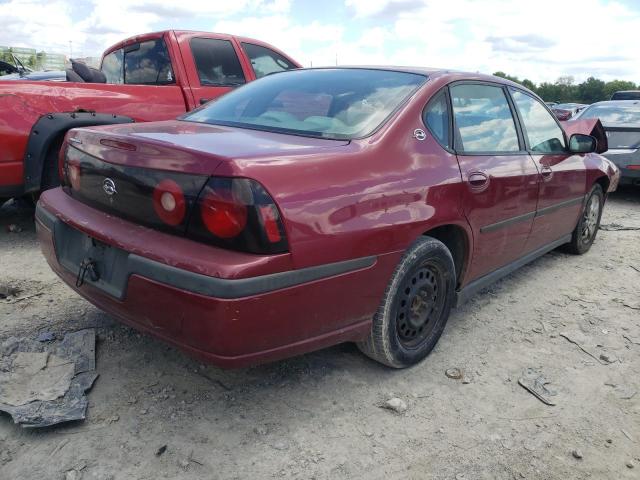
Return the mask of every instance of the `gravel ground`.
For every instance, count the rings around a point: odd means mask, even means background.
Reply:
[[[0,282],[21,289],[19,303],[0,300],[0,342],[10,336],[34,336],[49,330],[59,334],[87,327],[98,328],[97,369],[100,376],[89,395],[88,419],[83,422],[35,432],[15,426],[8,416],[0,415],[0,479],[302,478],[434,479],[640,479],[640,231],[600,231],[592,250],[582,258],[554,251],[496,284],[453,312],[443,336],[433,353],[420,365],[403,371],[389,370],[363,357],[353,345],[342,345],[289,360],[248,369],[227,371],[202,365],[178,351],[119,324],[77,296],[54,276],[39,252],[29,207],[9,203],[0,210]],[[602,222],[640,228],[640,189],[619,191],[609,199]],[[545,405],[517,383],[528,368],[546,377],[556,406]],[[384,402],[395,396],[408,405],[404,414],[381,408]],[[459,367],[463,379],[447,378],[446,370]],[[562,334],[581,343],[593,357],[566,339]],[[22,226],[22,232],[6,232],[9,224]]]

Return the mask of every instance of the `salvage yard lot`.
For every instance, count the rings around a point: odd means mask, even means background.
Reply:
[[[0,416],[0,478],[154,479],[159,478],[421,478],[463,479],[578,478],[637,479],[640,473],[640,230],[618,230],[610,226],[640,227],[640,189],[623,189],[610,197],[601,223],[610,229],[601,231],[590,253],[580,257],[555,251],[514,273],[453,312],[441,341],[425,362],[406,370],[391,370],[363,357],[353,345],[344,345],[288,360],[243,370],[222,370],[201,364],[174,349],[119,324],[77,296],[52,273],[40,253],[29,208],[6,205],[0,212],[0,283],[20,289],[17,300],[0,300],[0,342],[12,336],[33,338],[48,330],[58,335],[89,327],[97,327],[97,380],[90,394],[87,421],[40,431],[25,430],[14,425],[8,416]],[[546,406],[517,383],[528,367],[547,378],[555,406]],[[391,397],[401,398],[409,407],[403,415],[379,407]],[[452,368],[462,369],[463,379],[449,379],[444,372]],[[10,223],[23,227],[21,232],[7,233]],[[580,343],[593,357],[563,336]]]

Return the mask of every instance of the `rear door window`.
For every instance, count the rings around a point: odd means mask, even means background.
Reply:
[[[269,74],[298,68],[283,56],[268,48],[250,43],[242,43],[242,46],[251,62],[256,78],[260,78]]]
[[[169,54],[163,39],[155,39],[124,47],[124,83],[128,84],[149,85],[164,85],[176,83],[172,68]]]
[[[539,101],[527,94],[515,89],[510,89],[512,97],[516,105],[523,124],[525,136],[528,141],[529,147],[533,152],[542,153],[560,153],[565,151],[565,143],[563,131],[558,125],[556,121],[544,106]]]
[[[246,80],[241,65],[235,50],[231,42],[227,40],[204,38],[193,38],[190,42],[192,52],[196,66],[199,79],[201,86],[235,86],[246,83]]]
[[[518,137],[514,119],[504,91],[501,87],[481,84],[459,84],[451,87],[450,91],[456,130],[456,148],[461,150],[468,154],[520,152]]]

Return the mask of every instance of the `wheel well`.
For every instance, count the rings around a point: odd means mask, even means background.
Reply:
[[[606,176],[602,176],[597,179],[596,179],[595,183],[599,184],[602,188],[605,195],[606,196],[609,187],[610,181],[608,177]]]
[[[456,271],[457,286],[459,286],[467,260],[470,246],[464,229],[456,225],[444,225],[431,229],[422,235],[433,237],[440,241],[448,248],[452,255]]]
[[[52,179],[43,178],[45,172],[47,160],[52,158],[52,147],[57,159],[57,146],[68,130],[79,127],[128,123],[134,122],[132,118],[119,115],[77,111],[79,112],[51,113],[41,116],[32,126],[24,156],[24,193],[31,193],[40,190],[45,182]],[[56,173],[49,171],[50,174]]]

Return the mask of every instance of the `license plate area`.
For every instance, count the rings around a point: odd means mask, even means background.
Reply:
[[[98,277],[95,281],[88,274],[83,276],[83,281],[90,284],[112,296],[122,299],[125,293],[128,279],[127,266],[129,254],[123,250],[106,244],[80,231],[73,228],[62,222],[56,222],[54,230],[55,248],[59,263],[67,270],[77,277],[81,269],[82,262],[91,259]]]

